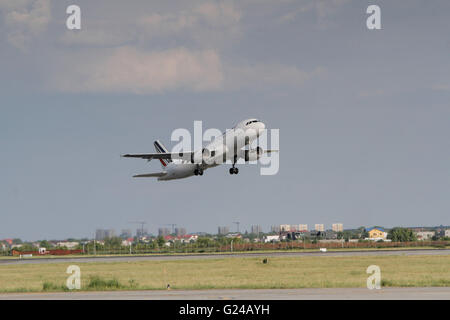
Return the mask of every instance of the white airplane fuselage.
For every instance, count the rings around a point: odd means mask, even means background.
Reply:
[[[257,160],[259,154],[246,153],[242,148],[249,145],[258,138],[265,128],[265,124],[255,119],[249,119],[241,122],[234,128],[225,132],[222,136],[218,137],[201,149],[194,152],[193,158],[194,162],[180,159],[175,160],[167,164],[164,169],[164,175],[158,178],[159,181],[179,179],[186,178],[195,175],[195,170],[205,170],[209,168],[215,167],[228,161],[235,163],[237,159],[247,157],[246,160]],[[255,149],[252,153],[259,153]]]

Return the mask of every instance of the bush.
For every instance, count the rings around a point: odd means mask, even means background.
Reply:
[[[105,280],[98,276],[93,276],[90,280],[87,286],[88,289],[100,290],[111,289],[117,289],[124,288],[124,287],[117,279],[113,279]]]
[[[58,285],[52,282],[47,281],[43,283],[43,291],[69,291],[68,287],[63,285]]]

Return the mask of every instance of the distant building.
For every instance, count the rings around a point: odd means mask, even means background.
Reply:
[[[111,229],[107,229],[106,231],[105,229],[105,237],[106,239],[110,238],[115,237],[115,230]]]
[[[271,226],[271,232],[274,233],[279,233],[280,231],[280,226],[278,226],[274,225],[276,226]]]
[[[292,231],[294,232],[287,233],[287,238],[292,240],[296,240],[305,238],[309,233],[306,231]]]
[[[366,233],[367,231],[369,235],[369,240],[386,240],[387,236],[387,233],[383,228],[379,227],[374,227],[372,228],[366,229]]]
[[[130,238],[132,237],[132,233],[131,229],[122,229],[120,236],[121,238],[125,239]]]
[[[264,237],[264,241],[265,243],[274,242],[279,242],[280,240],[280,236],[278,235],[268,235]]]
[[[175,233],[177,237],[186,235],[186,229],[181,227],[177,227],[179,228],[175,228]]]
[[[332,225],[332,231],[337,232],[343,232],[343,224],[341,223],[335,223],[333,224]]]
[[[298,231],[307,231],[308,229],[308,225],[306,224],[299,224],[298,229]]]
[[[129,238],[122,240],[122,246],[131,246],[133,244],[134,240],[131,236],[130,238]]]
[[[280,225],[280,232],[290,232],[291,230],[291,226],[287,224],[283,225]]]
[[[225,236],[228,238],[237,238],[241,239],[242,237],[243,236],[239,233],[230,233]]]
[[[450,229],[446,229],[444,233],[445,238],[446,237],[450,237]]]
[[[320,232],[324,232],[324,225],[322,224],[315,224],[315,226],[314,230]]]
[[[98,240],[103,240],[105,237],[105,230],[101,229],[97,229],[95,233],[95,239]]]
[[[178,241],[182,243],[192,243],[198,240],[198,235],[188,234],[187,235],[177,236],[168,235],[163,238],[168,242],[172,243],[176,241]]]
[[[159,228],[158,231],[158,236],[165,237],[171,234],[171,232],[169,228]]]
[[[112,229],[97,229],[95,235],[95,239],[98,240],[103,240],[114,237],[115,235],[115,231]]]
[[[73,242],[63,241],[61,242],[57,242],[56,245],[58,247],[66,247],[67,249],[71,249],[76,248],[79,244],[79,242]]]
[[[262,227],[259,225],[252,225],[251,228],[251,233],[253,234],[257,234],[257,235],[261,233],[262,233]]]
[[[139,239],[144,238],[148,236],[148,229],[144,228],[138,228],[140,229],[136,229],[136,237]]]
[[[223,226],[219,226],[218,229],[218,234],[221,235],[225,235],[229,233],[229,227]]]
[[[332,239],[337,239],[337,232],[332,230],[328,230],[324,232],[323,233],[321,232],[322,233],[324,238],[329,240]]]
[[[415,232],[416,235],[418,240],[428,240],[432,238],[435,235],[435,231],[418,231],[420,232]]]

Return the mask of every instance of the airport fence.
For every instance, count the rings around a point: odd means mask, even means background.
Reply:
[[[292,241],[284,242],[258,243],[238,243],[223,245],[216,243],[211,243],[207,245],[199,245],[195,243],[183,244],[178,244],[160,247],[148,246],[142,244],[136,245],[116,247],[97,247],[95,248],[87,246],[71,254],[90,255],[97,255],[156,254],[191,254],[214,253],[237,252],[271,251],[308,250],[312,250],[321,248],[334,249],[363,249],[376,248],[381,249],[386,248],[422,248],[426,247],[441,248],[450,247],[450,241],[424,241],[402,242],[375,242],[371,241],[355,242],[323,242],[311,243],[299,241]],[[11,251],[5,250],[0,253],[2,255],[11,255]],[[37,251],[35,255],[39,255]]]

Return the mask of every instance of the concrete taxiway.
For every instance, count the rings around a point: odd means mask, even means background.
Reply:
[[[0,259],[0,265],[13,264],[36,264],[59,263],[116,262],[139,261],[154,261],[177,260],[208,259],[239,258],[248,258],[255,257],[259,258],[268,257],[290,257],[313,256],[326,256],[330,257],[343,256],[358,256],[405,255],[409,256],[416,255],[450,255],[450,249],[412,249],[408,250],[372,250],[348,251],[308,252],[269,252],[247,253],[207,254],[168,255],[149,255],[137,256],[133,255],[127,256],[101,256],[79,257],[66,257],[62,258],[58,257],[13,259]]]
[[[428,287],[424,288],[386,288],[370,290],[366,288],[336,288],[302,289],[251,289],[233,290],[229,289],[215,290],[170,290],[164,291],[160,290],[146,291],[116,291],[53,293],[22,293],[0,294],[0,300],[245,300],[249,299],[256,300],[401,300],[450,300],[450,288],[446,287]]]

